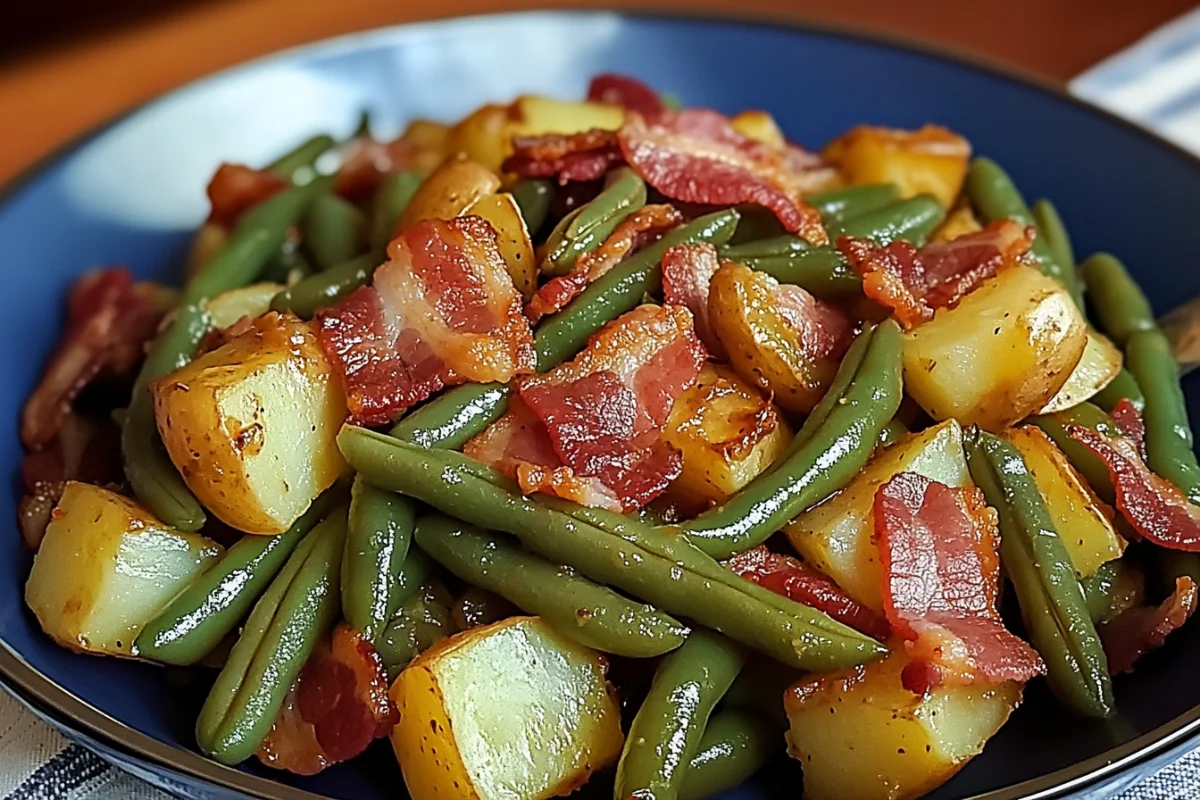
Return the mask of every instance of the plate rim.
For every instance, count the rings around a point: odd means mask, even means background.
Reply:
[[[855,42],[864,42],[957,65],[1036,90],[1132,132],[1200,171],[1200,157],[1142,125],[1068,92],[1066,84],[999,58],[983,56],[954,45],[865,26],[794,16],[724,10],[689,11],[684,9],[631,5],[632,0],[619,0],[603,7],[556,6],[480,14],[461,14],[362,29],[277,50],[209,72],[139,102],[66,140],[18,171],[0,186],[0,211],[49,170],[134,115],[166,99],[232,75],[278,61],[360,48],[374,40],[384,41],[400,33],[467,22],[545,17],[585,19],[607,17],[670,22],[679,21],[732,24],[745,28],[784,29]],[[175,747],[129,726],[88,703],[29,664],[6,640],[0,638],[0,681],[25,705],[33,703],[67,729],[82,731],[152,766],[159,766],[217,786],[263,800],[328,800],[323,796],[218,763],[194,751]],[[1191,739],[1200,740],[1200,709],[1199,705],[1129,742],[1053,772],[963,800],[1050,800],[1110,779]]]

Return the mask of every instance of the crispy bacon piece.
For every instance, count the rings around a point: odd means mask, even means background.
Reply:
[[[302,775],[313,775],[333,764],[348,760],[362,753],[374,739],[388,735],[400,717],[389,698],[386,672],[381,659],[369,642],[343,622],[335,630],[330,641],[318,646],[301,671],[271,729],[257,752],[258,758],[266,765]]]
[[[588,87],[587,100],[614,104],[639,113],[647,119],[653,119],[667,110],[658,93],[642,82],[629,76],[612,73],[607,73],[594,76]]]
[[[122,374],[131,371],[142,359],[146,345],[152,339],[171,300],[172,292],[152,282],[134,282],[130,271],[120,266],[87,272],[73,285],[68,298],[68,316],[66,330],[51,356],[39,384],[27,399],[22,411],[21,438],[26,448],[36,449],[53,440],[79,392],[103,372]]]
[[[543,317],[563,309],[589,286],[619,263],[640,249],[656,241],[683,221],[682,215],[670,205],[649,205],[640,209],[621,222],[597,249],[579,257],[573,269],[569,274],[553,278],[540,287],[524,311],[535,325]]]
[[[874,500],[875,534],[884,573],[883,601],[885,614],[894,631],[904,638],[906,651],[919,663],[902,674],[907,689],[923,694],[946,681],[957,683],[1023,681],[1042,673],[1045,667],[1035,650],[1004,628],[996,607],[999,584],[999,571],[997,517],[978,489],[953,489],[915,473],[900,473],[879,489]]]
[[[517,375],[532,372],[536,362],[530,325],[521,312],[521,297],[514,287],[498,249],[495,230],[480,217],[466,216],[447,221],[425,220],[411,227],[389,245],[389,261],[377,270],[372,286],[362,288],[317,315],[318,333],[325,354],[342,371],[351,418],[363,424],[382,424],[444,386],[468,382],[508,381]]]
[[[1200,591],[1194,581],[1185,575],[1176,579],[1175,591],[1159,606],[1139,606],[1125,610],[1109,622],[1100,626],[1099,631],[1107,658],[1110,673],[1114,675],[1132,671],[1136,660],[1149,651],[1163,645],[1167,635],[1184,624],[1194,612],[1200,599]]]
[[[662,279],[665,304],[687,307],[692,313],[697,334],[711,355],[718,360],[726,360],[727,353],[712,327],[708,312],[709,289],[712,278],[720,266],[717,250],[711,243],[685,244],[674,245],[664,253],[662,260]]]
[[[800,199],[804,175],[795,171],[799,164],[791,148],[775,148],[742,135],[734,129],[723,115],[707,109],[690,109],[679,112],[664,114],[648,123],[640,114],[630,111],[618,137],[625,160],[643,179],[666,197],[683,202],[722,205],[753,203],[770,209],[789,232],[797,233],[814,245],[826,244],[828,238],[817,210]]]
[[[508,413],[465,446],[464,453],[492,465],[517,479],[525,493],[540,491],[587,505],[622,511],[635,510],[663,492],[682,470],[681,454],[661,440],[660,433],[678,396],[695,382],[706,355],[692,328],[690,312],[683,308],[643,305],[608,324],[590,339],[587,347],[572,361],[560,365],[545,374],[520,379]]]
[[[959,300],[1001,269],[1016,264],[1032,245],[1034,232],[1008,219],[990,223],[984,230],[963,235],[951,241],[934,243],[919,251],[910,244],[899,239],[881,247],[870,240],[841,236],[836,245],[863,280],[863,293],[881,305],[891,309],[895,318],[907,330],[933,318],[935,309],[955,306]]]
[[[1177,487],[1150,471],[1143,460],[1136,441],[1120,436],[1109,437],[1085,427],[1072,425],[1067,428],[1068,434],[1085,447],[1106,465],[1115,490],[1117,508],[1139,535],[1163,547],[1200,553],[1200,508],[1190,502]],[[1130,417],[1141,419],[1131,406],[1123,415],[1128,426]]]
[[[289,184],[286,178],[268,170],[257,169],[241,164],[223,163],[214,174],[207,187],[207,194],[211,207],[209,220],[229,229],[235,225],[243,212],[286,188]]]
[[[622,162],[623,158],[615,132],[597,129],[568,135],[552,134],[537,136],[514,136],[512,142],[513,152],[502,164],[502,171],[515,173],[523,177],[557,177],[558,184],[595,180],[604,176],[610,168]]]
[[[790,556],[771,552],[764,544],[737,555],[725,562],[726,567],[743,578],[776,593],[824,612],[834,619],[880,641],[885,641],[890,634],[890,626],[886,619],[846,595],[834,581],[810,565]]]
[[[1122,398],[1114,408],[1110,415],[1121,434],[1134,444],[1143,461],[1147,460],[1145,445],[1145,427],[1143,419],[1129,398]]]
[[[410,142],[402,138],[387,142],[377,140],[370,136],[359,136],[349,145],[335,179],[334,191],[348,200],[359,200],[371,197],[386,175],[410,168],[413,158],[413,148]]]

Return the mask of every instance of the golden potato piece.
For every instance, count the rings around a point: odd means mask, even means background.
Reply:
[[[459,154],[448,158],[421,183],[403,212],[397,226],[398,231],[406,229],[420,220],[429,219],[451,219],[459,215],[482,198],[498,191],[502,183],[495,172],[463,155]]]
[[[531,237],[519,208],[510,193],[500,193],[482,197],[464,212],[484,219],[496,230],[498,246],[514,285],[527,301],[536,289],[538,273]]]
[[[1088,400],[1107,386],[1120,372],[1123,362],[1123,354],[1109,339],[1090,327],[1087,332],[1087,341],[1082,356],[1062,387],[1038,413],[1047,414],[1065,410]]]
[[[823,154],[827,160],[839,168],[849,185],[895,182],[904,198],[926,193],[932,194],[947,208],[952,206],[962,188],[971,152],[970,144],[962,137],[940,126],[927,125],[916,132],[879,127],[857,126],[827,146]]]

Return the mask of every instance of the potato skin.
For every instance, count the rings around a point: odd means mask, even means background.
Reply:
[[[823,156],[838,168],[849,185],[893,182],[898,186],[902,197],[912,197],[925,193],[933,194],[947,208],[951,207],[962,189],[972,148],[966,139],[940,126],[927,125],[916,131],[859,125],[826,146]]]
[[[497,244],[513,283],[525,300],[529,299],[537,288],[538,271],[533,246],[528,228],[512,195],[506,192],[482,197],[462,213],[481,217],[489,223],[497,234]]]
[[[962,299],[956,307],[937,310],[933,319],[906,333],[904,351],[904,380],[906,392],[936,421],[953,417],[965,426],[974,424],[997,433],[1041,409],[1063,386],[1082,357],[1087,341],[1087,327],[1077,307],[1061,285],[1032,267],[1020,265],[1003,270]]]
[[[709,316],[715,332],[728,351],[731,366],[740,375],[772,395],[778,405],[794,413],[807,414],[820,399],[838,369],[834,359],[814,359],[807,356],[797,331],[786,323],[773,296],[777,283],[769,276],[741,264],[727,262],[714,274],[709,291]]]
[[[498,191],[501,186],[500,178],[494,171],[462,154],[456,154],[447,159],[422,182],[402,214],[396,229],[401,231],[424,219],[451,219],[463,212],[479,200]]]
[[[349,470],[336,445],[336,434],[346,416],[345,400],[337,375],[327,361],[308,323],[273,313],[255,320],[252,329],[153,383],[150,388],[155,402],[156,422],[168,454],[194,495],[223,522],[240,531],[258,534],[281,534],[299,517],[316,496]]]

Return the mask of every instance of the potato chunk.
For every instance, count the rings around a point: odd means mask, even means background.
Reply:
[[[1065,410],[1088,400],[1107,386],[1120,372],[1123,362],[1123,354],[1109,339],[1090,327],[1087,332],[1087,341],[1082,356],[1065,383],[1038,413],[1047,414]]]
[[[412,799],[463,798],[470,800],[535,800],[568,794],[618,758],[623,743],[618,706],[606,678],[606,663],[601,655],[556,633],[538,617],[516,617],[454,635],[422,654],[401,673],[389,692],[400,711],[400,720],[390,738]]]
[[[914,472],[952,487],[968,486],[971,482],[963,448],[962,430],[955,421],[950,420],[928,430],[910,435],[875,455],[849,485],[827,501],[802,514],[783,528],[793,546],[805,559],[837,582],[849,596],[873,610],[882,612],[882,576],[878,550],[873,541],[874,531],[873,503],[877,490],[899,472]]]
[[[1031,267],[1019,266],[1006,269],[984,282],[955,307],[936,310],[934,318],[907,333],[904,348],[904,382],[906,391],[937,421],[955,417],[963,426],[975,424],[996,433],[1038,411],[1061,389],[1080,360],[1087,341],[1087,326],[1069,295],[1058,282]]]
[[[424,219],[452,219],[483,198],[497,192],[501,186],[500,177],[485,166],[460,154],[448,158],[421,183],[403,212],[397,226],[397,231],[401,231]]]
[[[220,545],[199,534],[179,532],[165,525],[131,499],[91,484],[68,482],[53,514],[26,584],[25,598],[45,632],[60,644],[76,651],[123,656],[137,655],[131,649],[141,628],[193,579],[219,559],[223,551]]]
[[[336,445],[336,435],[346,415],[345,399],[337,378],[307,323],[270,313],[256,320],[251,330],[153,383],[151,388],[154,398],[157,425],[170,457],[197,498],[221,520],[237,530],[261,535],[284,532],[307,508],[313,499],[349,470]]]
[[[787,447],[793,432],[778,408],[763,396],[759,390],[728,367],[706,364],[695,384],[681,395],[675,403],[663,434],[665,440],[683,454],[683,471],[668,490],[667,497],[686,513],[697,513],[727,498],[769,467]]]
[[[825,158],[839,168],[849,185],[895,182],[904,198],[926,193],[932,194],[947,208],[952,206],[963,185],[970,155],[970,145],[964,138],[940,126],[926,125],[917,132],[859,125],[828,145],[824,152]]]
[[[530,234],[519,208],[510,193],[500,193],[483,196],[462,213],[478,216],[487,221],[496,232],[498,247],[514,285],[527,301],[537,288],[538,270]]]
[[[1021,701],[1022,685],[1017,683],[942,687],[923,697],[902,688],[901,671],[910,660],[900,649],[888,657],[838,673],[813,676],[798,683],[785,693],[785,708],[791,725],[787,735],[790,754],[803,764],[805,800],[897,800],[920,797],[948,780],[983,748]]]
[[[206,306],[214,328],[223,329],[232,325],[244,317],[254,318],[266,313],[269,309],[271,300],[286,287],[278,283],[262,282],[224,292],[211,299]]]

